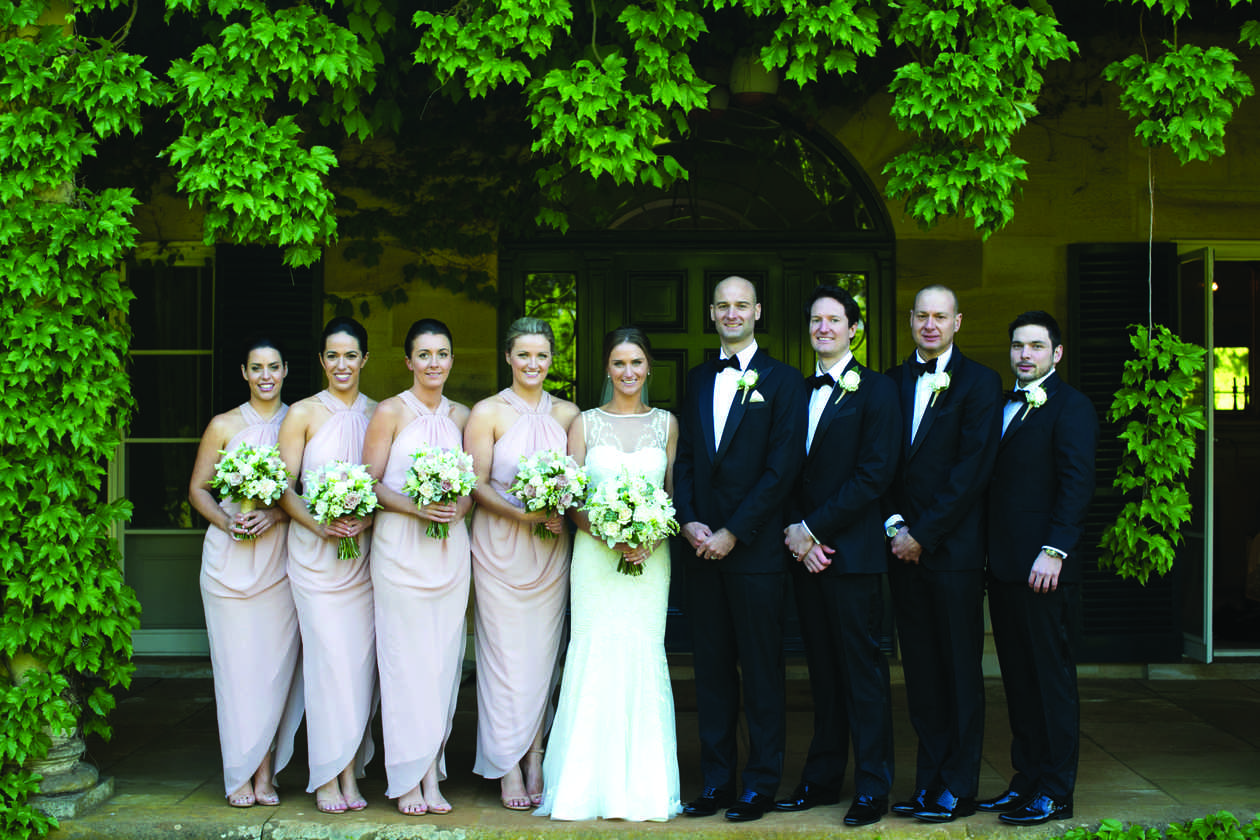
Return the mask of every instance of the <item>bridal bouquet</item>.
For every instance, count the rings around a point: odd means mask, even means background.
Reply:
[[[413,454],[413,463],[409,466],[401,491],[415,501],[419,509],[430,503],[448,504],[471,492],[477,484],[472,459],[468,453],[455,449],[446,449],[425,445]],[[444,539],[449,536],[449,523],[429,521],[425,534],[431,538]]]
[[[219,452],[224,456],[215,466],[215,474],[209,483],[211,488],[219,492],[220,498],[229,499],[240,504],[240,513],[247,513],[256,509],[259,505],[268,506],[280,499],[286,491],[289,475],[276,447],[258,447],[242,444],[229,453],[225,449]],[[243,540],[254,539],[253,535],[234,535],[234,539]]]
[[[585,471],[568,455],[558,450],[550,449],[539,451],[530,456],[521,455],[518,473],[508,492],[522,502],[529,512],[545,510],[559,515],[569,508],[580,506],[586,497],[587,479]],[[534,525],[533,533],[543,539],[555,537],[542,522]]]
[[[591,495],[584,508],[588,514],[592,536],[604,541],[610,548],[619,543],[625,543],[633,548],[678,533],[679,526],[674,518],[675,510],[669,497],[662,488],[656,487],[643,476],[633,474],[623,468],[617,479],[600,484]],[[616,570],[623,574],[637,576],[643,573],[642,564],[631,564],[621,557]]]
[[[306,471],[303,478],[304,493],[302,497],[319,524],[328,524],[339,518],[346,516],[364,517],[380,507],[378,499],[372,488],[374,483],[365,466],[341,461],[334,461],[317,470]],[[355,559],[360,556],[357,537],[342,537],[339,542],[338,558],[342,560]]]

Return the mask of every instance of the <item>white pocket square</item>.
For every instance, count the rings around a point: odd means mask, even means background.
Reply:
[[[753,403],[763,402],[765,401],[763,395],[761,395],[759,391],[754,390],[750,396],[749,401]]]

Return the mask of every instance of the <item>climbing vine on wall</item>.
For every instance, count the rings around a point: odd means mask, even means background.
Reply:
[[[127,190],[87,191],[76,186],[76,173],[102,138],[138,128],[140,109],[157,101],[159,85],[137,56],[127,55],[105,41],[90,46],[72,32],[71,21],[40,2],[0,3],[0,234],[0,457],[0,636],[0,837],[38,837],[46,833],[53,821],[25,804],[37,781],[20,765],[47,752],[50,731],[74,730],[78,716],[87,732],[107,732],[105,717],[114,704],[110,688],[130,681],[131,632],[139,625],[137,600],[124,583],[111,527],[130,513],[127,502],[105,500],[106,467],[129,417],[127,292],[116,269],[136,239],[129,217],[136,202]]]
[[[1185,483],[1195,460],[1197,434],[1205,428],[1203,406],[1193,398],[1205,367],[1206,349],[1179,339],[1164,326],[1134,326],[1131,340],[1136,356],[1125,364],[1121,387],[1113,399],[1109,419],[1123,425],[1120,437],[1127,447],[1113,483],[1125,495],[1126,503],[1115,523],[1103,533],[1099,566],[1112,569],[1118,576],[1146,583],[1152,573],[1162,576],[1172,568],[1182,529],[1190,520],[1193,506]]]

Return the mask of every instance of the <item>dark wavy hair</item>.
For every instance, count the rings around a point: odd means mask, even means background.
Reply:
[[[259,334],[248,337],[241,345],[242,349],[240,355],[242,367],[248,364],[249,355],[255,350],[268,348],[273,349],[280,355],[282,364],[285,360],[285,353],[278,343],[268,336]]]
[[[453,337],[447,325],[442,321],[431,318],[422,318],[412,323],[406,335],[403,346],[405,356],[409,357],[414,348],[414,342],[420,335],[431,334],[446,336],[453,352]]]
[[[606,369],[613,349],[617,346],[624,343],[634,344],[642,350],[649,364],[653,363],[653,357],[650,342],[645,332],[638,327],[631,325],[623,325],[607,333],[603,342],[603,357]]]
[[[1008,326],[1008,338],[1013,339],[1013,334],[1015,330],[1023,326],[1042,326],[1046,328],[1050,338],[1052,347],[1058,347],[1062,344],[1060,327],[1056,319],[1046,311],[1040,310],[1031,310],[1023,313],[1015,318]]]
[[[837,286],[831,285],[823,285],[816,288],[807,301],[805,307],[805,315],[809,316],[813,305],[816,301],[824,297],[833,299],[843,306],[850,326],[855,327],[861,323],[862,319],[861,309],[855,298],[847,291]]]
[[[321,354],[326,347],[328,338],[339,333],[344,333],[354,338],[358,341],[360,351],[366,355],[368,351],[368,333],[362,324],[353,318],[341,316],[337,316],[329,320],[322,331],[320,349]]]

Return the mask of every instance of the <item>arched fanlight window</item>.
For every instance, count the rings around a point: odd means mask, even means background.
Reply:
[[[610,185],[605,179],[594,185],[584,178],[570,185],[567,211],[572,231],[668,232],[752,230],[826,233],[830,235],[887,233],[889,228],[882,200],[861,171],[836,144],[809,135],[764,113],[735,110],[700,114],[694,119],[690,138],[660,145],[658,152],[673,155],[691,175],[665,189]]]

